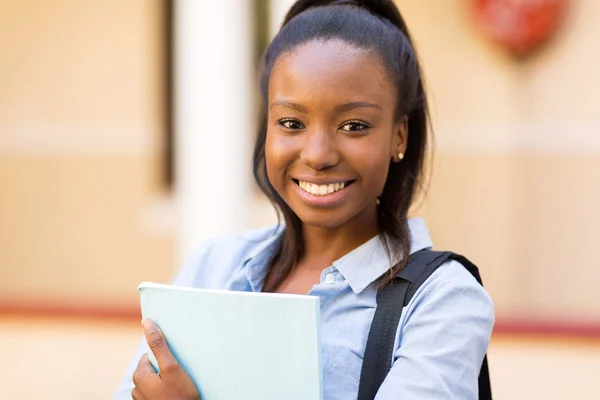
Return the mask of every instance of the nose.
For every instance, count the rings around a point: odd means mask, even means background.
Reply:
[[[341,157],[336,141],[335,132],[330,132],[324,128],[317,128],[307,132],[300,156],[300,160],[306,165],[317,171],[325,170],[339,164]]]

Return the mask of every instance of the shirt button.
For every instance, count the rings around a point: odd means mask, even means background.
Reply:
[[[327,273],[325,277],[325,282],[329,284],[334,283],[336,280],[335,275],[331,273]]]

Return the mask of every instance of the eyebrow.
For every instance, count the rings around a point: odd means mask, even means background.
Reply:
[[[374,108],[382,111],[382,108],[378,105],[373,103],[358,101],[353,101],[355,102],[351,102],[340,105],[335,108],[337,112],[345,112],[353,110],[359,108]]]
[[[292,109],[299,112],[306,114],[308,113],[308,109],[300,104],[285,100],[278,100],[271,103],[271,104],[269,108],[272,108],[276,106],[281,106]]]
[[[360,101],[355,101],[336,106],[335,109],[336,112],[345,112],[353,110],[359,108],[372,108],[382,110],[382,109],[379,105],[372,103]],[[307,114],[309,110],[304,106],[290,101],[284,100],[278,100],[271,103],[270,108],[277,106],[281,106],[289,108],[299,112]]]

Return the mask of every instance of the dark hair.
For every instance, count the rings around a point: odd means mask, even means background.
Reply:
[[[279,32],[266,50],[263,61],[260,85],[262,104],[258,135],[254,148],[253,165],[254,176],[259,186],[285,220],[286,228],[276,262],[269,272],[269,278],[263,291],[275,291],[302,255],[304,244],[300,220],[273,188],[266,174],[265,145],[267,130],[267,108],[269,80],[273,66],[280,55],[291,52],[296,46],[314,40],[340,39],[360,49],[374,50],[381,58],[398,90],[398,98],[396,114],[397,119],[408,117],[408,141],[404,159],[399,163],[390,162],[388,177],[380,198],[378,223],[388,255],[400,256],[402,261],[392,267],[381,283],[387,285],[405,265],[410,253],[410,235],[407,223],[407,215],[421,181],[427,144],[428,120],[428,106],[419,62],[407,27],[393,0],[298,0],[290,9]]]

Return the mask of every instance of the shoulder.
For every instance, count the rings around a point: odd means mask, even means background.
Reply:
[[[386,379],[379,392],[387,393],[390,399],[395,393],[404,392],[418,394],[429,393],[431,398],[446,398],[477,399],[477,381],[482,363],[490,341],[494,319],[493,304],[488,294],[464,266],[455,261],[449,261],[442,265],[422,284],[406,307],[397,337],[395,357],[391,374],[397,379]]]
[[[234,254],[240,256],[249,255],[260,249],[268,242],[275,239],[279,231],[284,228],[276,225],[259,228],[244,231],[233,234],[215,237],[208,240],[200,244],[193,253],[192,258],[215,256],[219,257],[225,253],[229,255]]]
[[[448,317],[460,319],[464,318],[487,326],[491,330],[494,320],[494,306],[491,298],[487,292],[463,265],[451,259],[439,267],[419,288],[407,306],[409,313],[428,314],[444,314]]]
[[[244,261],[256,255],[276,241],[284,227],[275,225],[267,227],[259,228],[222,236],[211,238],[201,243],[195,250],[173,280],[173,285],[218,288],[228,279],[235,270],[243,266]]]

